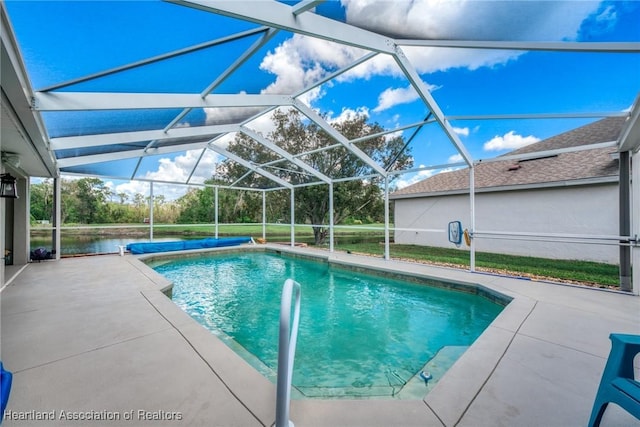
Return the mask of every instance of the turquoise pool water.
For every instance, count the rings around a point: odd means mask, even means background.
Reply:
[[[327,263],[289,257],[270,253],[257,252],[209,256],[168,261],[152,267],[174,283],[173,301],[200,323],[217,335],[265,375],[274,381],[277,364],[278,325],[282,284],[289,277],[301,283],[301,316],[293,379],[297,397],[422,397],[502,310],[503,306],[481,296],[396,280],[331,266]],[[427,384],[418,376],[424,368],[435,377]]]

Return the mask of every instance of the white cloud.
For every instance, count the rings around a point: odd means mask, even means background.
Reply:
[[[592,1],[570,2],[509,2],[452,0],[448,1],[418,0],[407,2],[368,0],[341,0],[349,24],[379,32],[400,39],[413,37],[454,40],[575,40],[586,17],[593,16],[599,11],[599,2]],[[307,87],[330,73],[352,64],[367,51],[358,48],[295,33],[263,58],[260,68],[275,75],[275,81],[261,92],[272,94],[290,94]],[[522,51],[476,49],[453,49],[404,46],[403,51],[420,74],[459,68],[473,69],[502,65],[522,55]],[[402,76],[402,72],[391,55],[380,54],[340,75],[334,81],[343,82],[358,79],[366,80],[376,76]],[[372,112],[381,112],[399,104],[412,102],[418,98],[412,87],[387,89],[380,96]],[[311,105],[324,95],[323,87],[317,87],[299,97],[305,104]],[[602,19],[609,19],[613,13],[606,9],[600,11]],[[208,119],[213,121],[213,115],[207,114]],[[327,82],[326,87],[332,86],[332,82]]]
[[[369,79],[374,76],[380,75],[397,76],[401,76],[402,72],[393,58],[389,55],[377,55],[344,73],[337,78],[338,81],[349,81],[357,79]]]
[[[418,37],[455,40],[559,40],[575,38],[583,20],[599,9],[600,1],[563,2],[531,1],[504,2],[456,0],[441,1],[427,0],[414,0],[410,2],[400,2],[369,0],[341,0],[346,9],[346,18],[348,23],[365,28],[382,32],[396,38],[407,38]]]
[[[497,151],[509,149],[516,149],[540,141],[540,139],[532,135],[524,137],[515,133],[515,131],[510,131],[502,136],[496,136],[484,144],[483,149],[487,151]]]
[[[510,2],[455,0],[446,1],[416,0],[405,2],[366,0],[343,0],[347,23],[402,39],[413,37],[454,40],[575,40],[585,18],[600,12],[599,17],[609,22],[615,13],[607,8],[599,11],[599,1],[566,2],[524,1]],[[275,81],[261,92],[275,94],[290,94],[310,85],[332,72],[351,64],[365,53],[363,49],[296,34],[265,56],[259,68],[275,75]],[[501,65],[522,55],[522,51],[412,47],[404,46],[403,50],[420,74],[457,68],[473,69]],[[380,75],[401,76],[402,72],[390,55],[380,54],[337,77],[337,82],[371,78]],[[381,94],[374,112],[382,111],[400,103],[410,102],[418,98],[411,88],[389,89]],[[304,95],[306,104],[310,105],[324,93],[319,87]]]
[[[618,18],[616,9],[614,5],[608,4],[610,5],[603,5],[603,8],[595,15],[594,20],[597,27],[590,30],[595,31],[598,33],[603,33],[608,31],[613,28]]]
[[[448,163],[456,163],[461,162],[464,160],[461,154],[457,154],[450,156],[448,159]]]
[[[462,128],[454,127],[453,126],[453,131],[457,134],[463,136],[468,136],[470,132],[469,128],[467,127]]]
[[[202,151],[203,150],[190,150],[181,155],[176,156],[172,161],[170,158],[161,158],[158,163],[158,169],[154,171],[149,171],[139,178],[162,181],[175,182],[186,182]],[[214,174],[215,168],[220,159],[218,155],[209,150],[202,158],[194,174],[190,181],[194,183],[200,183],[209,178]],[[116,185],[111,182],[106,183],[117,193],[126,193],[131,201],[136,193],[147,195],[149,190],[149,183],[144,181],[131,181]],[[174,200],[186,193],[189,187],[182,185],[172,185],[157,183],[154,187],[154,194],[163,194],[167,200]]]
[[[435,174],[435,170],[423,170],[416,173],[409,175],[410,176],[404,175],[403,177],[396,180],[395,183],[397,189],[401,189],[413,184],[414,184]],[[424,165],[420,165],[419,167],[424,167]]]
[[[322,86],[320,86],[312,89],[298,96],[297,99],[307,105],[311,105],[312,104],[314,100],[321,98],[324,94],[324,92]]]
[[[272,119],[272,115],[274,114],[274,111],[270,111],[245,124],[244,126],[266,136],[270,133],[275,130],[275,124]],[[281,112],[285,114],[291,110],[295,107],[281,107],[276,110]]]
[[[381,93],[378,99],[378,105],[372,110],[375,112],[380,112],[390,108],[396,105],[410,103],[418,99],[419,97],[415,89],[411,86],[404,88],[389,88]]]
[[[347,23],[388,34],[393,37],[402,38],[501,40],[575,40],[583,22],[590,16],[605,28],[616,19],[616,11],[597,2],[583,1],[577,2],[525,1],[509,2],[454,0],[445,1],[423,0],[403,1],[341,0],[345,8]],[[358,48],[295,34],[265,56],[259,68],[275,75],[275,81],[261,92],[272,94],[290,94],[310,85],[332,72],[351,64],[366,52]],[[504,64],[518,57],[522,52],[500,50],[403,47],[403,51],[421,74],[457,68],[476,69]],[[354,79],[369,79],[377,75],[400,76],[401,71],[391,55],[381,54],[337,77],[336,81],[348,81]],[[161,160],[156,171],[147,173],[146,179],[185,180],[198,157],[188,153],[172,161],[168,158]],[[411,87],[386,89],[379,97],[378,104],[372,111],[379,112],[400,104],[414,101],[418,96]],[[261,109],[233,108],[205,109],[207,124],[232,122],[257,113]],[[485,150],[498,150],[519,147],[539,140],[533,136],[523,137],[512,131],[502,136],[497,136],[485,144]],[[331,121],[343,120],[356,114],[369,113],[368,108],[342,109],[337,117],[330,117]],[[250,123],[252,128],[265,134],[269,131],[270,113]],[[323,87],[317,87],[299,98],[308,105],[323,96]],[[468,136],[469,128],[455,128],[459,135]],[[127,188],[135,192],[137,185],[146,183],[136,183]],[[219,142],[225,147],[228,140]],[[425,179],[417,173],[417,179]],[[201,176],[194,179],[209,178]]]
[[[353,120],[360,116],[365,115],[369,116],[369,111],[367,107],[362,107],[355,109],[343,108],[339,115],[334,117],[331,111],[327,117],[327,122],[331,124],[336,123],[340,123],[349,120]]]
[[[581,23],[592,14],[598,11],[599,1],[565,2],[538,1],[534,2],[515,1],[509,2],[453,0],[446,1],[418,0],[407,2],[364,0],[341,0],[346,10],[347,23],[383,33],[396,38],[418,38],[454,40],[530,40],[537,41],[550,40],[555,41],[576,39]],[[514,51],[403,47],[407,56],[421,73],[440,71],[458,67],[473,69],[503,64],[523,53]],[[400,73],[392,59],[387,55],[379,55],[353,72],[363,76],[378,74],[395,74]],[[599,16],[610,19],[611,12],[605,10]]]
[[[272,94],[291,94],[317,81],[333,70],[341,68],[353,63],[357,58],[362,56],[365,52],[360,49],[306,36],[296,34],[284,42],[273,51],[267,54],[260,65],[260,69],[267,71],[276,75],[276,80],[261,92]],[[306,97],[318,96],[320,92],[313,92]]]
[[[378,99],[378,105],[372,110],[375,112],[380,112],[388,109],[400,104],[410,103],[418,99],[419,95],[412,85],[404,88],[388,88],[381,93]],[[425,84],[428,90],[431,92],[439,88],[438,86]]]
[[[389,133],[384,136],[384,137],[386,141],[390,141],[396,138],[402,137],[403,135],[403,131],[398,131],[390,133]]]
[[[200,161],[191,178],[190,182],[195,183],[203,183],[206,179],[210,179],[215,173],[218,165],[222,160],[221,156],[211,150],[207,150],[202,157]],[[190,172],[192,166],[190,163],[189,166],[181,166],[183,167],[187,167]],[[198,153],[201,151],[198,150],[194,153]]]
[[[117,194],[123,193],[127,195],[129,201],[133,200],[134,195],[138,193],[142,194],[146,197],[149,192],[149,183],[141,181],[131,181],[120,184],[113,186],[113,191]]]
[[[209,125],[218,124],[223,124],[236,123],[247,119],[261,112],[265,108],[255,107],[227,107],[223,108],[204,108],[205,118],[205,124]]]

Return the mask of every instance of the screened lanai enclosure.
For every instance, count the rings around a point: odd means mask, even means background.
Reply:
[[[142,192],[150,199],[147,226],[153,239],[154,196],[173,201],[191,189],[212,188],[215,232],[219,224],[220,192],[236,191],[253,194],[259,204],[263,237],[266,225],[289,226],[291,246],[296,243],[295,226],[307,226],[326,233],[327,249],[334,252],[335,230],[347,226],[350,198],[362,207],[379,200],[380,222],[370,228],[382,233],[381,255],[389,259],[393,242],[467,250],[473,272],[477,250],[522,254],[553,253],[545,245],[559,245],[558,258],[570,247],[606,249],[586,258],[620,265],[620,289],[638,293],[640,256],[636,237],[640,231],[640,190],[630,184],[640,168],[631,168],[640,143],[640,28],[640,6],[636,2],[458,1],[169,1],[125,2],[2,2],[2,172],[16,179],[19,199],[3,198],[2,250],[11,250],[14,262],[29,261],[29,181],[53,179],[52,252],[61,256],[61,178],[97,177],[115,193]],[[300,216],[310,206],[320,205],[315,216]]]

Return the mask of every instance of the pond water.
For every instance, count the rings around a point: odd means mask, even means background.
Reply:
[[[84,254],[95,254],[116,253],[120,252],[118,246],[138,242],[148,242],[149,238],[138,235],[134,236],[106,236],[82,235],[64,236],[61,237],[61,248],[62,256],[66,256]],[[337,244],[341,244],[371,242],[377,242],[381,240],[381,237],[361,236],[337,236],[335,240]],[[30,242],[31,250],[42,247],[50,251],[52,248],[52,242],[50,237],[46,236],[32,236]],[[154,237],[153,242],[199,239],[213,236],[202,236],[172,236]],[[296,237],[296,242],[311,244],[313,243],[313,237]],[[277,237],[266,237],[270,241],[289,241],[289,236]]]
[[[122,236],[89,236],[75,235],[61,238],[61,249],[62,255],[94,254],[115,253],[119,252],[118,246],[136,242],[145,242],[149,241],[149,237],[143,238],[139,236],[132,237]],[[52,246],[51,239],[40,236],[32,236],[30,240],[31,250],[41,247],[51,250]],[[183,237],[174,236],[170,237],[154,238],[153,241],[167,241],[184,240]]]

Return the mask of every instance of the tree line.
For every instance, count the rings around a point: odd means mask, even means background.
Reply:
[[[284,161],[276,152],[242,133],[238,133],[227,149],[285,181],[297,186],[294,191],[295,222],[313,224],[316,243],[322,243],[328,234],[329,212],[329,185],[304,185],[324,177],[337,181],[333,187],[334,222],[338,224],[383,222],[384,218],[384,196],[381,179],[370,164],[362,160],[347,147],[337,144],[329,134],[312,122],[306,122],[297,110],[282,111],[277,109],[272,116],[274,130],[267,135],[267,139],[317,171],[317,176],[302,168],[294,161]],[[187,223],[212,223],[215,219],[215,190],[212,186],[218,185],[218,222],[223,223],[262,223],[263,209],[262,192],[224,188],[233,184],[246,188],[273,188],[275,183],[262,175],[252,172],[238,163],[226,160],[203,187],[192,187],[177,200],[167,200],[164,195],[154,195],[154,222],[174,224]],[[140,223],[149,216],[149,195],[137,194],[130,198],[126,193],[115,193],[101,179],[88,177],[79,179],[61,179],[62,207],[62,224]],[[388,171],[411,167],[413,160],[402,136],[384,136],[382,127],[368,122],[367,116],[361,115],[332,125],[349,140],[360,138],[357,148]],[[51,220],[53,207],[53,192],[51,180],[31,185],[31,221]],[[268,223],[290,223],[291,209],[291,194],[289,190],[266,191],[266,219]],[[362,178],[350,180],[351,176]]]
[[[66,225],[115,224],[128,224],[143,223],[150,215],[149,203],[150,196],[137,192],[131,197],[126,193],[114,193],[100,178],[87,178],[73,179],[61,178],[61,222]],[[164,224],[213,223],[215,219],[214,189],[210,187],[190,188],[183,197],[172,201],[167,200],[165,195],[157,194],[153,195],[154,222]],[[219,189],[218,204],[218,220],[223,223],[261,222],[262,201],[245,191]],[[53,184],[51,178],[31,185],[30,213],[32,223],[51,222],[53,218]],[[211,185],[211,179],[206,183]]]

